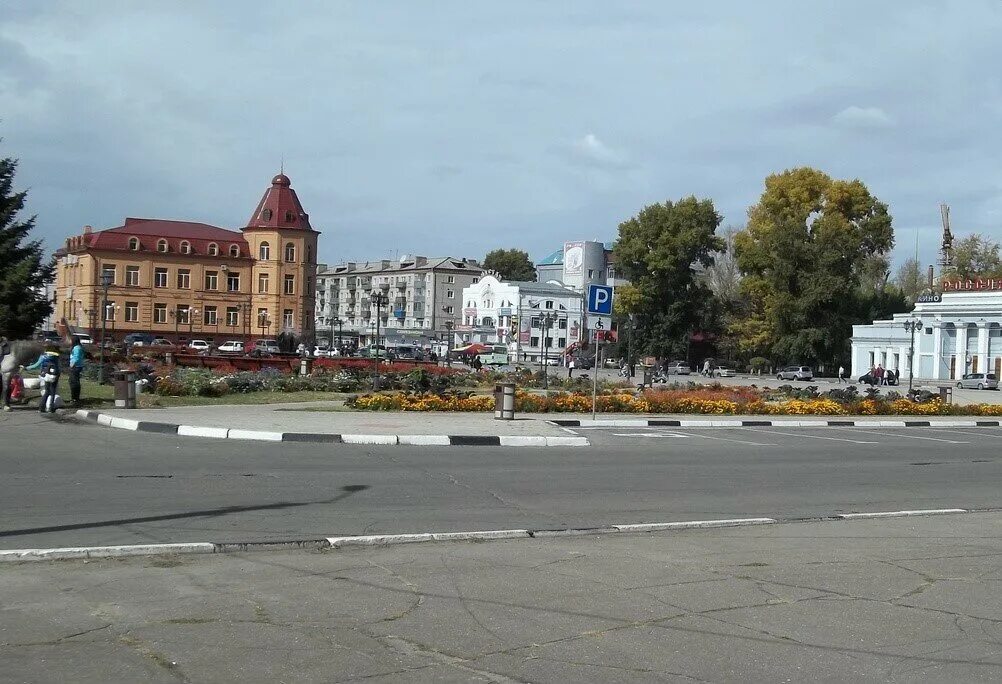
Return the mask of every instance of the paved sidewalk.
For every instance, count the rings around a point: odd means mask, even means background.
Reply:
[[[670,533],[516,540],[485,543],[438,543],[317,553],[291,552],[11,564],[0,568],[0,601],[4,605],[0,649],[4,681],[302,682],[642,682],[854,681],[951,682],[996,681],[1002,676],[1000,569],[1002,514],[987,513],[907,519],[808,523]]]

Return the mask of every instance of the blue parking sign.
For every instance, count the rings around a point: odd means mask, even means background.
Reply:
[[[609,286],[595,285],[589,285],[587,301],[587,313],[591,314],[608,315],[612,315],[613,292],[613,288]]]

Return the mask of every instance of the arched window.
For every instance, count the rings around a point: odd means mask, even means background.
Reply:
[[[168,244],[166,240],[162,239],[157,242],[157,248],[158,252],[166,253],[168,250]]]
[[[215,243],[210,243],[208,247],[208,254],[211,256],[218,256],[219,252],[219,246]]]
[[[235,258],[240,256],[240,250],[239,246],[235,244],[231,244],[229,248],[229,253],[230,257],[234,257]]]
[[[261,214],[261,218],[265,221],[267,221],[271,219],[272,215],[272,213],[271,209],[267,209],[262,210]]]
[[[268,242],[262,242],[259,247],[259,260],[265,261],[270,259],[270,246]]]
[[[285,249],[285,262],[295,262],[295,245],[291,242],[286,244]]]
[[[140,247],[140,240],[136,237],[130,237],[129,242],[129,250],[134,251],[138,251]]]
[[[183,254],[191,254],[191,244],[187,241],[182,241],[180,244],[180,252]]]

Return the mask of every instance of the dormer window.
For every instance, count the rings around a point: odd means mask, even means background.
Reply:
[[[272,217],[272,212],[270,209],[266,208],[266,209],[262,210],[261,215],[262,220],[267,221],[269,221]]]
[[[180,244],[180,252],[183,254],[191,254],[191,244],[187,241],[182,241]]]
[[[140,247],[140,240],[136,237],[130,237],[128,245],[130,251],[138,251]]]
[[[229,256],[235,258],[240,257],[240,250],[239,245],[233,244],[229,246]]]
[[[294,222],[295,218],[294,212],[290,211],[286,211],[285,214],[285,221],[288,223]]]
[[[157,242],[157,251],[165,254],[168,250],[168,244],[166,240],[162,239]]]
[[[218,256],[219,252],[219,246],[215,243],[210,243],[208,246],[208,254],[211,256]]]

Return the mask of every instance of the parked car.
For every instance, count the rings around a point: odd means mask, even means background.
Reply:
[[[558,356],[547,356],[544,361],[544,365],[551,366],[561,366],[561,358]]]
[[[712,376],[719,378],[730,377],[736,377],[736,372],[734,368],[727,366],[718,366],[711,371]]]
[[[998,390],[998,381],[996,375],[992,373],[970,373],[963,375],[956,385],[956,388],[984,390],[982,389]]]
[[[899,384],[899,377],[891,370],[885,370],[884,380],[885,380],[884,384],[894,386]],[[879,384],[877,378],[873,376],[871,372],[868,372],[858,378],[858,383],[863,383],[874,386]]]
[[[127,345],[142,346],[151,344],[155,338],[152,334],[146,333],[130,333],[124,337],[124,343]]]
[[[152,342],[146,346],[164,349],[162,348],[172,349],[176,347],[176,345],[165,338],[154,338]]]
[[[690,375],[692,371],[687,362],[683,361],[673,361],[664,367],[664,373],[678,375]]]
[[[314,347],[312,354],[314,358],[323,358],[331,356],[330,349],[325,345],[318,345]]]
[[[207,341],[198,339],[194,339],[189,342],[188,347],[190,349],[199,352],[207,351],[211,348]]]
[[[222,353],[238,353],[242,354],[244,351],[244,345],[243,341],[229,340],[218,346],[216,350]]]
[[[263,353],[277,354],[281,351],[276,340],[272,339],[258,339],[253,342],[250,350],[259,351]]]
[[[580,356],[582,357],[575,357],[574,360],[575,365],[575,369],[584,370],[588,370],[594,368],[594,359],[591,357]]]
[[[810,367],[802,366],[789,366],[782,369],[777,375],[777,380],[809,381],[813,380],[813,373]]]
[[[93,340],[89,334],[83,333],[78,333],[77,335],[82,345],[93,345]]]
[[[37,339],[44,343],[51,343],[60,344],[63,340],[59,333],[53,330],[49,330],[45,331],[42,331],[37,334]]]

